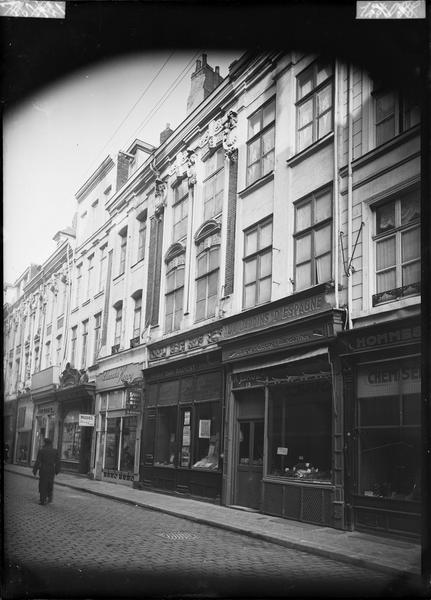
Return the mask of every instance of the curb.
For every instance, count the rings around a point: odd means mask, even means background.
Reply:
[[[357,556],[347,554],[342,550],[333,550],[310,544],[305,541],[301,541],[285,540],[268,534],[252,531],[233,525],[212,521],[202,517],[198,517],[188,514],[183,514],[167,508],[153,506],[141,501],[130,500],[126,498],[118,498],[107,493],[89,489],[72,484],[55,481],[55,485],[77,490],[86,493],[135,506],[181,518],[194,522],[214,527],[235,533],[240,534],[288,548],[315,555],[367,569],[403,577],[421,577],[420,572],[416,572],[412,570],[404,570],[388,565],[379,564]],[[5,468],[5,470],[26,477],[33,478],[32,474],[19,472]]]

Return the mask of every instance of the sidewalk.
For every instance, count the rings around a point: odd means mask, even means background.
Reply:
[[[421,548],[419,544],[357,532],[345,532],[326,527],[303,523],[234,508],[216,505],[196,500],[147,491],[137,490],[124,485],[102,481],[91,480],[85,477],[65,473],[61,473],[56,477],[55,484],[124,502],[206,524],[292,548],[359,566],[394,574],[420,575]],[[30,467],[5,464],[5,470],[25,476],[33,477]]]

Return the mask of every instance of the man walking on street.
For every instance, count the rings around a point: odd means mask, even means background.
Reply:
[[[49,438],[45,438],[43,448],[39,450],[36,461],[33,467],[33,473],[35,477],[39,469],[39,484],[40,504],[43,505],[47,502],[52,502],[53,496],[53,490],[54,478],[60,471],[60,463],[57,450],[52,447],[52,442]]]

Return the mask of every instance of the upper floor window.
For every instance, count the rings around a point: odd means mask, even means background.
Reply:
[[[205,163],[205,178],[203,186],[204,214],[204,221],[208,220],[222,212],[224,176],[224,151],[220,148],[209,157]]]
[[[47,341],[45,345],[45,368],[48,368],[51,364],[51,342],[49,341]]]
[[[107,244],[106,244],[100,248],[100,260],[99,283],[99,291],[103,290],[106,283],[107,265]]]
[[[333,126],[332,121],[332,77],[333,69],[331,64],[327,64],[316,61],[301,73],[297,76],[297,101],[296,105],[297,115],[297,149],[298,153],[323,137],[331,131]]]
[[[183,310],[184,280],[184,255],[180,255],[176,260],[172,260],[168,265],[166,280],[165,311],[165,331],[166,333],[180,329]]]
[[[124,273],[125,269],[127,249],[127,227],[123,229],[119,234],[120,238],[120,242],[119,265],[119,269],[118,274],[120,275]]]
[[[76,277],[75,298],[75,306],[78,306],[80,301],[81,288],[82,274],[82,263],[76,266]]]
[[[248,308],[269,301],[271,297],[272,269],[272,217],[250,228],[244,232],[245,237],[244,256],[244,276],[243,307]]]
[[[93,285],[94,254],[88,257],[87,270],[87,293],[85,297],[90,298],[92,293]]]
[[[219,269],[220,261],[220,245],[215,245],[207,247],[198,248],[197,263],[196,290],[196,321],[212,317],[215,315],[218,292]]]
[[[139,228],[138,231],[138,241],[137,262],[143,259],[145,255],[146,230],[146,222],[147,212],[145,209],[137,218]]]
[[[87,319],[82,322],[82,342],[81,363],[81,368],[85,367],[87,362],[87,358],[88,336],[88,319]]]
[[[94,316],[94,344],[93,359],[93,363],[96,363],[98,356],[101,337],[101,327],[102,313],[100,312]]]
[[[421,274],[420,269],[421,258],[420,243],[420,199],[418,190],[412,190],[374,208],[375,228],[374,242],[375,246],[376,285],[376,293],[373,297],[373,305],[406,296],[420,293]]]
[[[247,162],[247,186],[272,171],[274,167],[275,125],[275,99],[273,98],[249,117],[248,123]]]
[[[56,358],[56,364],[59,365],[61,364],[61,360],[62,340],[62,335],[58,335],[56,339],[57,339]]]
[[[321,283],[330,281],[332,274],[332,191],[327,189],[312,194],[295,205],[295,289],[300,290]]]
[[[184,178],[174,189],[173,221],[173,241],[177,241],[187,235],[188,200],[188,179]]]
[[[142,290],[139,291],[135,293],[134,297],[134,306],[133,329],[133,338],[140,337],[141,326],[142,304]]]
[[[75,327],[72,327],[71,336],[71,345],[70,362],[73,367],[75,366],[76,354],[77,334],[77,326],[73,326]]]
[[[123,305],[121,301],[114,306],[115,314],[115,318],[114,341],[114,345],[116,345],[120,344],[121,338],[121,332],[123,312]]]
[[[373,92],[375,109],[375,126],[376,146],[380,145],[417,124],[420,122],[420,115],[418,103],[397,92],[383,89],[379,90]]]

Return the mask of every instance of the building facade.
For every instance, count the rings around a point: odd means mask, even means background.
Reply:
[[[157,149],[137,139],[113,161],[109,156],[77,192],[78,212],[68,331],[67,361],[57,393],[62,410],[59,420],[62,460],[95,477],[113,480],[139,488],[184,495],[325,526],[415,537],[420,531],[420,395],[421,391],[420,316],[420,114],[417,99],[372,80],[363,69],[330,58],[296,52],[270,52],[260,55],[247,53],[232,64],[225,79],[202,58],[196,62],[185,119],[174,131],[167,125]],[[71,459],[70,440],[76,434],[81,450]],[[79,425],[86,413],[93,425]]]

